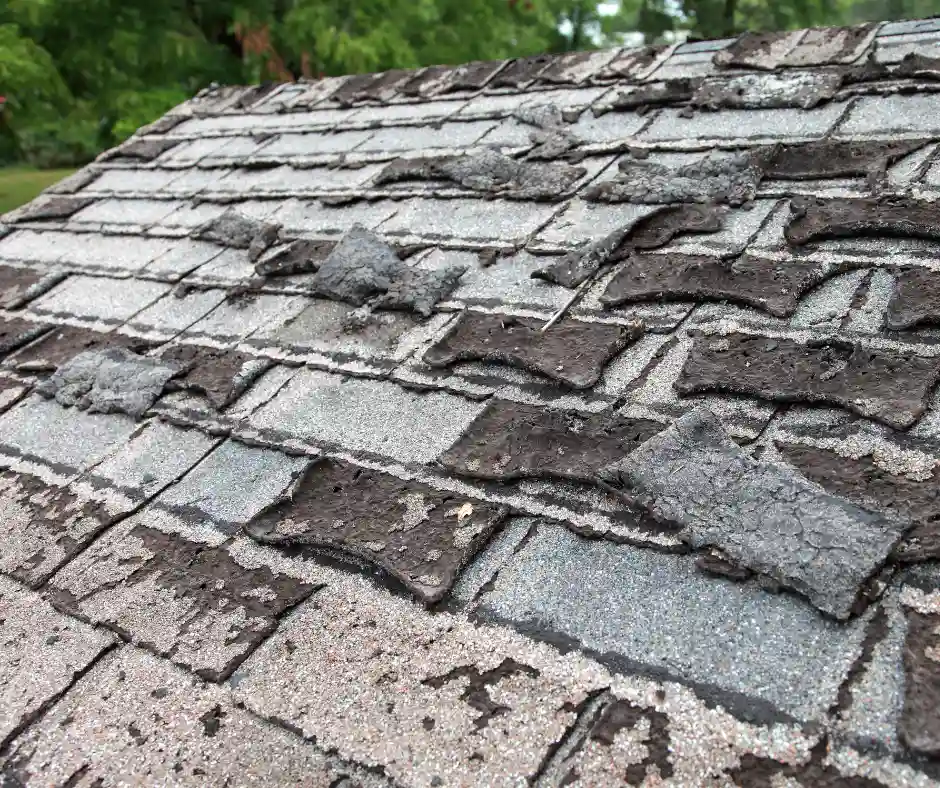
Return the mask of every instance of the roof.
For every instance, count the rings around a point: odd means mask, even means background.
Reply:
[[[930,786],[940,782],[940,495],[940,333],[940,19],[522,59],[269,86],[208,89],[3,220],[0,265],[0,783],[7,785],[654,786]]]

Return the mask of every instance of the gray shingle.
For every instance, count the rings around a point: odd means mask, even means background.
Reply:
[[[42,316],[57,316],[94,324],[117,325],[130,318],[168,292],[169,286],[161,283],[138,280],[123,281],[98,277],[72,276],[29,305],[30,312]]]

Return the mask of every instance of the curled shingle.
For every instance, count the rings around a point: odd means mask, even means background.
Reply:
[[[720,202],[739,205],[754,198],[761,175],[760,167],[753,157],[746,154],[712,154],[699,161],[673,169],[654,162],[624,158],[618,165],[620,172],[614,179],[593,185],[585,191],[584,199],[599,202],[665,203],[703,202]]]
[[[200,226],[195,233],[196,238],[232,248],[246,249],[257,258],[277,237],[279,225],[254,219],[243,214],[234,208],[229,208],[224,213]]]
[[[903,197],[865,198],[832,198],[798,197],[791,200],[791,219],[784,232],[787,242],[793,245],[801,245],[820,240],[869,236],[903,237],[940,240],[940,203]]]

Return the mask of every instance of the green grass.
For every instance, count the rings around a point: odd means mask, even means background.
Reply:
[[[75,171],[70,169],[39,170],[23,167],[0,168],[0,214],[7,212],[33,199],[44,189]]]

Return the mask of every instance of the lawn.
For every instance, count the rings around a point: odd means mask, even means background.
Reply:
[[[31,200],[44,189],[73,172],[71,169],[39,170],[24,167],[0,168],[0,215]]]

